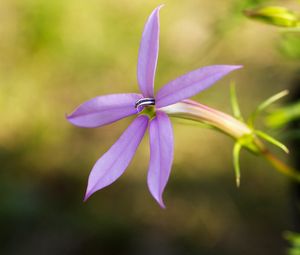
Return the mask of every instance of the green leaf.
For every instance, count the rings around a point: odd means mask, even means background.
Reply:
[[[284,151],[285,153],[289,153],[289,151],[287,147],[282,143],[277,140],[269,135],[263,132],[258,130],[254,130],[255,135],[256,134],[263,139],[272,144],[278,147]]]
[[[300,101],[294,103],[280,108],[274,111],[270,114],[267,116],[265,121],[267,125],[268,126],[274,128],[278,128],[282,127],[295,120],[300,119]]]
[[[288,94],[289,92],[288,90],[284,90],[272,96],[261,103],[250,116],[248,121],[248,125],[252,127],[254,126],[254,122],[257,116],[264,110],[269,106],[280,99]]]
[[[298,233],[293,232],[289,231],[285,231],[283,234],[283,237],[290,243],[291,247],[291,248],[288,249],[288,255],[299,255],[300,253],[300,234]]]
[[[279,42],[279,49],[282,54],[286,57],[293,59],[297,59],[297,61],[300,57],[300,49],[299,44],[300,46],[300,40],[299,33],[283,33],[282,35],[281,33],[281,38]],[[292,30],[290,29],[287,30],[287,29],[283,31],[286,31],[288,32]]]
[[[236,184],[238,188],[240,185],[240,172],[239,159],[240,151],[242,147],[242,145],[238,142],[236,142],[233,149],[233,160],[234,168],[236,179]]]
[[[236,84],[232,81],[230,85],[230,99],[233,112],[234,117],[242,121],[243,121],[243,117],[242,117],[238,102],[236,92],[235,85]]]

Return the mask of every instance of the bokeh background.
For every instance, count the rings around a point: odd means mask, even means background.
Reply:
[[[87,202],[82,203],[88,175],[94,163],[116,140],[132,119],[128,118],[108,126],[95,129],[80,129],[69,124],[65,119],[65,114],[70,112],[82,102],[98,95],[125,92],[137,92],[136,67],[138,48],[144,24],[151,11],[162,2],[158,1],[130,0],[90,0],[86,1],[70,0],[0,0],[0,112],[1,116],[0,135],[0,227],[0,254],[14,255],[41,254],[45,255],[86,254],[122,255],[133,254],[209,254],[236,255],[284,254],[287,245],[282,237],[283,231],[294,229],[289,180],[275,171],[263,159],[244,152],[241,156],[242,178],[241,187],[236,189],[232,164],[232,140],[222,134],[173,120],[175,137],[175,157],[171,176],[164,195],[167,210],[161,209],[149,194],[146,184],[146,176],[149,157],[148,138],[144,139],[134,159],[123,176],[114,184],[97,193]],[[243,64],[244,68],[223,79],[214,86],[194,98],[200,102],[230,114],[229,82],[235,80],[242,111],[245,116],[249,115],[256,105],[267,97],[291,86],[299,68],[300,44],[299,36],[292,33],[285,33],[275,28],[249,20],[241,14],[244,8],[273,3],[300,9],[296,1],[231,0],[221,1],[193,0],[164,0],[165,6],[161,11],[160,51],[156,80],[156,89],[175,77],[202,66],[216,64]],[[261,118],[257,126],[264,124]]]

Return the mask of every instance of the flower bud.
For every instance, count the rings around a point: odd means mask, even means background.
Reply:
[[[291,11],[283,7],[275,6],[266,6],[268,7],[257,8],[259,9],[246,10],[245,9],[244,14],[250,18],[252,18],[260,21],[266,23],[276,26],[292,28],[290,27],[299,27],[300,24],[299,21],[298,15]]]

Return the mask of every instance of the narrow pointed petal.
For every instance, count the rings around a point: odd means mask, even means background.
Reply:
[[[212,66],[209,66],[198,69],[184,75],[170,82],[160,89],[157,94],[156,99],[156,105],[158,108],[173,104],[193,96],[212,85],[217,81],[232,71],[241,68],[241,66],[227,65],[216,65]]]
[[[90,128],[97,127],[104,125],[109,124],[123,118],[137,113],[137,110],[135,108],[135,102],[143,96],[139,94],[127,93],[129,94],[114,94],[103,96],[97,97],[85,102],[78,107],[74,112],[67,116],[68,121],[77,126],[82,127]]]
[[[145,25],[140,45],[138,58],[137,73],[137,77],[139,86],[142,93],[145,97],[154,97],[154,82],[157,63],[158,54],[159,46],[159,11],[162,5],[154,10],[149,17]]]
[[[87,191],[86,190],[85,201],[95,192],[109,185],[118,179],[123,173],[129,164],[135,153],[144,135],[148,125],[148,117],[141,115],[135,119],[132,123],[124,132],[114,145],[97,161],[92,170],[89,177]]]
[[[159,203],[161,207],[165,207],[162,196],[165,187],[169,178],[170,173],[173,160],[173,147],[174,147],[172,126],[169,117],[163,112],[158,111],[155,118],[150,122],[150,162],[148,174],[148,186],[151,193],[155,200]]]

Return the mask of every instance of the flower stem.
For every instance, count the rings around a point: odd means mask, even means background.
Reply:
[[[276,170],[285,175],[292,178],[294,180],[300,182],[300,172],[297,170],[289,166],[276,157],[276,156],[269,151],[267,150],[266,150],[262,152],[262,154],[264,157]]]

